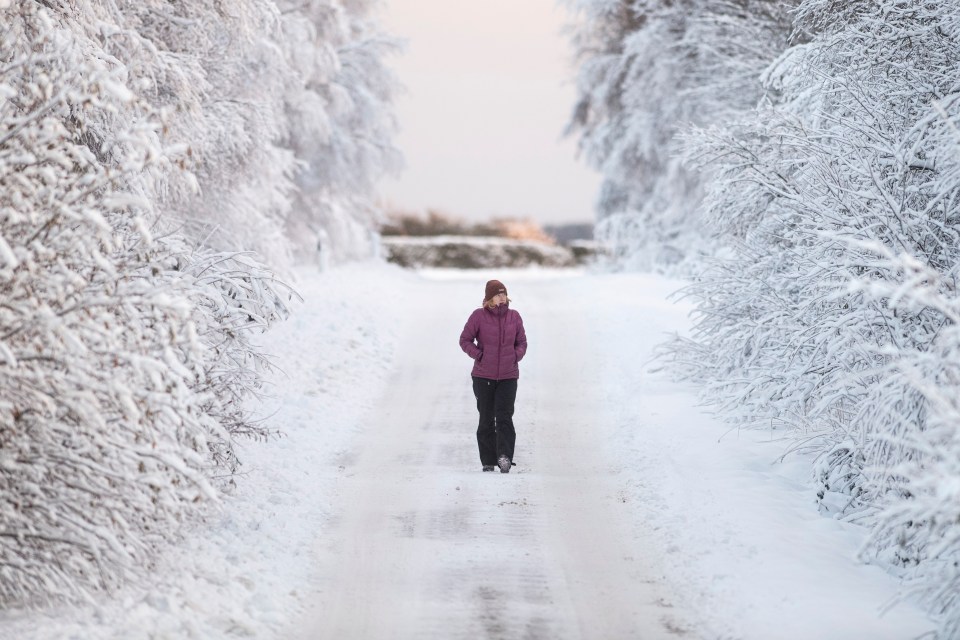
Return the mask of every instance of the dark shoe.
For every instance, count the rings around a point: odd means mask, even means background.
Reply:
[[[491,472],[495,471],[496,467],[495,465],[483,465],[482,469],[484,473],[485,472]]]
[[[500,469],[501,473],[509,473],[511,465],[511,460],[507,456],[503,455],[498,458],[498,465]]]

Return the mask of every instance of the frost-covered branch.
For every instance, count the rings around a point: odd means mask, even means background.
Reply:
[[[712,173],[701,212],[732,251],[712,261],[685,293],[698,301],[692,338],[674,342],[664,353],[680,374],[703,382],[704,399],[729,419],[742,424],[783,429],[813,460],[818,502],[823,513],[860,521],[873,531],[863,555],[911,578],[911,588],[942,622],[941,637],[955,637],[960,627],[956,566],[960,537],[956,510],[958,411],[957,266],[960,262],[960,150],[956,133],[956,79],[960,70],[960,28],[956,3],[840,3],[827,0],[805,0],[796,12],[796,44],[778,57],[762,76],[771,96],[757,111],[716,127],[692,131],[685,139],[687,162]]]

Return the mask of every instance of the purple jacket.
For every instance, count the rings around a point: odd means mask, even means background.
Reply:
[[[475,360],[471,376],[495,380],[514,379],[519,378],[519,362],[525,355],[527,344],[522,318],[518,312],[508,308],[508,303],[492,309],[482,307],[474,310],[468,319],[460,336],[459,344],[462,350]]]

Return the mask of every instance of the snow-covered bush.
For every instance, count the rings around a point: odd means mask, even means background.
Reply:
[[[907,254],[894,255],[889,248],[875,245],[878,263],[894,278],[858,282],[854,286],[888,307],[909,313],[925,308],[939,314],[940,319],[924,348],[890,352],[882,386],[896,394],[903,387],[912,389],[923,404],[910,415],[896,423],[892,433],[880,434],[887,447],[895,447],[896,455],[891,460],[877,459],[873,464],[887,464],[894,488],[879,498],[866,555],[876,554],[885,562],[904,567],[908,590],[918,596],[942,619],[941,636],[951,638],[960,634],[960,438],[960,296],[957,289],[960,261],[956,261],[946,272]]]
[[[77,0],[73,2],[0,3],[0,607],[74,598],[142,576],[158,546],[170,540],[215,497],[214,480],[236,470],[235,438],[266,435],[268,429],[251,418],[247,396],[258,391],[266,357],[254,342],[255,334],[286,315],[291,292],[260,260],[281,271],[289,265],[296,242],[304,239],[294,220],[317,220],[315,211],[295,206],[296,174],[316,159],[327,173],[314,171],[312,204],[328,208],[324,224],[343,224],[369,244],[371,190],[381,160],[395,153],[389,145],[389,92],[366,2],[289,3],[281,9],[272,0],[128,1]],[[290,26],[305,23],[334,17],[338,28],[312,39],[291,39]],[[330,78],[307,77],[292,58],[325,60]],[[298,158],[294,145],[325,148],[313,159]]]
[[[159,191],[175,183],[179,147],[166,146],[163,113],[131,91],[129,70],[87,37],[72,21],[76,14],[58,14],[31,4],[4,10],[0,39],[0,300],[0,605],[35,604],[115,586],[141,573],[159,544],[168,541],[216,495],[210,480],[236,470],[235,437],[265,435],[266,429],[252,420],[244,399],[259,388],[265,357],[252,342],[252,335],[287,314],[288,289],[248,254],[218,251],[183,237],[178,226],[158,214]]]
[[[569,129],[580,133],[579,147],[589,164],[603,174],[595,237],[607,245],[607,251],[620,265],[646,269],[675,269],[678,263],[712,251],[712,240],[695,218],[705,176],[680,162],[677,134],[690,124],[705,125],[722,122],[755,106],[761,94],[760,71],[785,48],[791,27],[786,13],[790,3],[768,0],[683,0],[675,3],[658,0],[568,0],[580,19],[573,28],[573,45],[579,59],[578,90],[580,95]]]
[[[142,172],[159,154],[149,137],[134,130],[116,131],[116,143],[89,148],[90,133],[82,124],[90,112],[120,109],[134,99],[116,72],[85,54],[74,37],[33,2],[4,12],[0,42],[0,425],[0,604],[30,603],[115,585],[139,569],[155,544],[171,535],[214,494],[203,470],[209,465],[208,435],[220,427],[202,412],[200,395],[192,388],[201,371],[189,300],[179,280],[164,278],[155,266],[168,258],[162,245],[152,241],[143,221],[151,212],[148,201],[126,189],[127,178]]]
[[[268,357],[254,340],[275,322],[287,318],[290,312],[288,302],[295,294],[269,270],[248,255],[213,251],[188,247],[183,241],[174,237],[165,240],[170,255],[168,277],[182,282],[193,307],[192,318],[201,347],[199,372],[191,387],[201,397],[200,408],[216,425],[208,435],[208,448],[215,464],[226,468],[215,470],[217,474],[237,471],[240,462],[234,451],[233,443],[238,438],[266,438],[270,430],[251,415],[248,398],[262,390],[262,374],[271,367]]]
[[[702,210],[731,254],[714,261],[687,292],[699,301],[693,339],[675,343],[671,356],[683,372],[704,381],[704,398],[730,419],[749,425],[786,428],[797,448],[814,454],[820,506],[824,511],[857,519],[872,527],[872,557],[908,570],[931,610],[941,617],[943,637],[955,637],[960,621],[960,602],[956,599],[958,538],[956,495],[957,386],[956,279],[960,255],[960,176],[954,124],[960,111],[956,82],[960,68],[959,6],[955,2],[839,2],[807,0],[796,9],[797,31],[803,39],[769,66],[763,77],[771,98],[738,124],[699,130],[687,140],[687,161],[714,173]]]

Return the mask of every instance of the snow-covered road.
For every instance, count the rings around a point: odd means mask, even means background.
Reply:
[[[651,371],[650,355],[671,331],[686,331],[689,309],[666,300],[681,285],[655,276],[548,271],[408,272],[382,264],[345,266],[322,274],[303,268],[297,286],[305,300],[293,317],[265,337],[279,369],[265,413],[283,437],[243,446],[244,473],[211,518],[151,566],[151,585],[133,585],[92,604],[0,614],[0,640],[277,638],[283,640],[471,638],[686,638],[709,640],[907,640],[934,627],[909,601],[884,611],[898,591],[896,578],[856,559],[865,531],[817,513],[809,483],[809,462],[796,455],[780,460],[786,444],[777,433],[734,432],[697,408],[694,391]],[[517,467],[509,474],[481,473],[474,440],[476,420],[469,375],[471,363],[456,344],[461,329],[491,276],[503,280],[525,321],[530,349],[522,364],[517,404]]]
[[[481,473],[475,443],[476,410],[468,376],[472,361],[457,348],[458,333],[482,292],[483,282],[472,279],[435,282],[411,303],[416,317],[403,341],[388,389],[364,430],[354,456],[344,464],[337,486],[336,519],[320,539],[322,591],[304,628],[303,638],[658,638],[690,626],[675,608],[655,554],[625,526],[627,509],[614,465],[597,443],[610,435],[616,413],[606,410],[598,381],[602,380],[601,351],[587,325],[582,302],[569,295],[568,278],[508,283],[526,323],[531,349],[522,366],[515,421],[518,433],[516,466],[510,474]]]
[[[863,530],[817,515],[802,458],[779,459],[786,445],[777,434],[733,432],[698,409],[692,391],[651,372],[650,355],[670,332],[687,330],[689,308],[666,301],[681,283],[635,274],[590,275],[574,272],[477,272],[433,271],[407,283],[406,298],[394,311],[399,344],[383,397],[365,417],[326,494],[332,516],[317,536],[317,596],[304,599],[308,612],[293,625],[301,638],[662,638],[844,638],[899,639],[915,637],[932,626],[914,606],[904,603],[883,614],[896,594],[896,580],[879,569],[857,561]],[[476,420],[469,375],[471,361],[457,348],[457,336],[489,277],[502,278],[527,327],[530,349],[522,365],[517,404],[517,466],[509,475],[481,473],[473,439]]]

